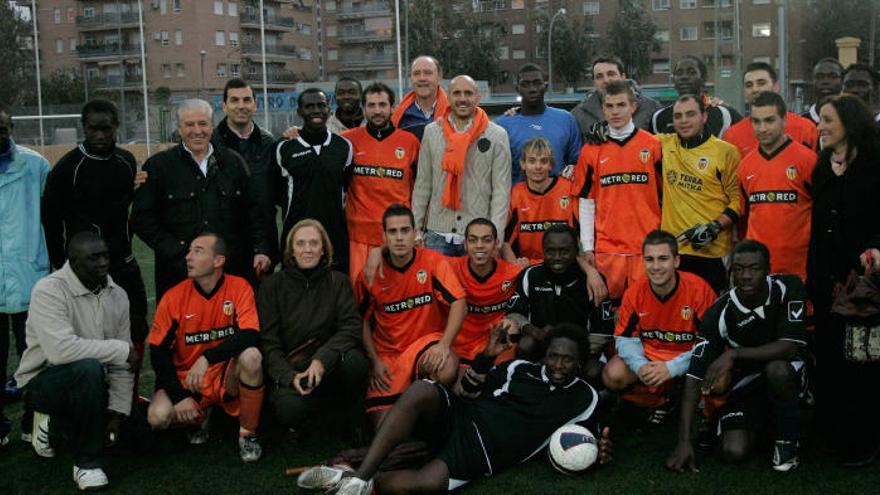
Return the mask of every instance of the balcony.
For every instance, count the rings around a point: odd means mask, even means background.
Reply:
[[[375,42],[392,41],[393,39],[391,30],[375,31],[362,29],[345,29],[339,36],[339,42],[345,44],[368,43]]]
[[[90,31],[113,30],[123,28],[138,28],[138,13],[127,12],[125,13],[118,13],[102,14],[91,16],[76,16],[76,22],[78,31]]]
[[[292,72],[286,71],[270,71],[267,75],[267,85],[291,85],[297,82],[297,78]],[[263,80],[262,72],[257,71],[257,72],[244,74],[244,79],[253,84],[262,84]]]
[[[285,17],[272,14],[265,16],[264,20],[265,30],[284,31],[289,31],[295,27],[295,23],[293,17]],[[260,29],[260,17],[258,13],[245,13],[240,16],[241,27],[245,28]]]
[[[384,55],[380,56],[354,57],[343,58],[338,60],[339,68],[340,71],[351,71],[376,70],[392,67],[396,65],[396,58],[392,55]]]
[[[138,75],[98,75],[89,77],[87,81],[89,88],[96,90],[102,89],[111,90],[128,89],[139,90],[142,86],[142,78]]]
[[[340,6],[335,14],[338,20],[347,20],[377,17],[390,17],[392,13],[391,9],[386,5],[370,5],[366,6],[360,5],[356,6],[352,5]]]
[[[298,58],[298,51],[295,45],[275,45],[266,47],[266,53],[267,57],[277,57]],[[242,44],[241,49],[243,55],[249,55],[259,57],[262,55],[261,45],[257,44]]]
[[[77,47],[78,56],[82,60],[96,61],[102,59],[112,59],[124,56],[140,55],[140,44],[127,44],[123,45],[115,44],[106,44],[104,45],[85,45]]]

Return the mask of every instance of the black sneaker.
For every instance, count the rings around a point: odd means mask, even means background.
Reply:
[[[647,417],[647,422],[649,426],[654,427],[658,427],[664,424],[668,417],[670,416],[671,412],[668,402],[651,410]]]
[[[787,472],[796,468],[799,463],[798,452],[798,442],[790,441],[777,440],[774,446],[772,462],[772,468],[777,471],[782,472]]]

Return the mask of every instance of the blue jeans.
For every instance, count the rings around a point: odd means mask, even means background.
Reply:
[[[448,257],[458,257],[466,255],[463,244],[455,244],[447,241],[445,237],[442,235],[432,231],[426,231],[424,238],[424,245],[425,247],[436,251]]]

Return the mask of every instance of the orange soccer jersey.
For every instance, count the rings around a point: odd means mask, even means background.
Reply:
[[[511,191],[510,206],[507,225],[505,231],[505,238],[517,256],[528,258],[534,265],[543,259],[543,232],[553,224],[566,224],[577,228],[577,202],[571,191],[572,185],[570,181],[562,177],[554,177],[550,186],[544,193],[538,193],[529,189],[526,181],[516,184]]]
[[[345,210],[348,227],[349,239],[355,242],[377,246],[384,244],[383,230],[381,219],[386,209],[393,203],[399,203],[409,207],[415,178],[415,165],[418,161],[419,141],[413,134],[396,130],[379,138],[366,127],[358,127],[341,133],[352,143],[353,152],[350,183],[347,190]]]
[[[661,216],[660,201],[661,184],[658,179],[660,175],[662,155],[661,142],[645,130],[637,130],[623,141],[611,139],[600,145],[584,145],[575,169],[574,191],[579,198],[595,200],[595,252],[626,254],[640,254],[642,241],[650,231],[659,228]]]
[[[640,337],[646,358],[651,361],[669,361],[684,352],[691,350],[698,334],[700,321],[705,313],[716,299],[715,291],[700,277],[690,273],[678,271],[677,276],[677,284],[672,293],[661,299],[653,292],[647,277],[641,279],[626,290],[619,312],[615,330],[615,336]]]
[[[246,280],[226,273],[211,294],[205,294],[194,281],[188,279],[180,283],[164,294],[157,308],[148,341],[151,346],[171,348],[174,365],[179,379],[183,379],[196,360],[207,352],[217,347],[241,330],[260,330],[259,322],[252,288]],[[225,366],[224,361],[211,366]]]
[[[818,131],[816,126],[811,120],[793,113],[787,112],[784,132],[795,141],[812,150],[818,150]],[[747,117],[741,120],[729,128],[725,133],[723,139],[728,142],[735,145],[740,151],[742,158],[758,147],[758,142],[752,124],[751,119]]]
[[[506,312],[510,298],[516,293],[516,283],[521,267],[502,260],[497,260],[494,270],[484,278],[479,277],[470,269],[468,256],[462,256],[452,260],[451,264],[465,291],[468,311],[460,330],[453,344],[453,349],[463,362],[472,361],[487,343],[489,334],[488,329],[502,319]]]
[[[806,277],[806,263],[810,233],[812,201],[810,191],[811,178],[817,159],[816,153],[799,143],[789,140],[771,155],[767,155],[759,148],[742,159],[737,172],[741,189],[747,223],[746,238],[756,240],[766,245],[771,254],[771,270],[775,273],[797,274],[804,281]]]
[[[405,351],[409,345],[424,335],[433,332],[443,332],[445,325],[444,313],[439,304],[448,305],[465,296],[465,292],[447,259],[441,254],[427,248],[416,248],[414,257],[405,268],[397,268],[386,258],[383,265],[384,278],[377,277],[372,286],[368,285],[363,274],[358,278],[357,291],[361,304],[361,311],[373,324],[372,335],[377,354],[399,354]]]

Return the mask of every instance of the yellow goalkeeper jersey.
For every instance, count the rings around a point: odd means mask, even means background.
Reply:
[[[709,222],[715,219],[723,212],[733,213],[738,217],[741,211],[740,195],[736,173],[740,155],[736,147],[713,136],[693,147],[686,147],[677,134],[659,134],[662,145],[663,198],[661,228],[676,236],[692,226]],[[685,241],[680,246],[680,253],[705,257],[718,258],[727,255],[732,247],[732,228],[725,228],[715,241],[699,250],[694,250],[689,242]]]

